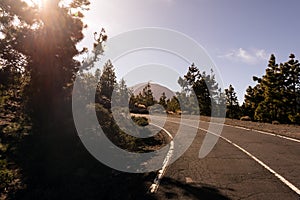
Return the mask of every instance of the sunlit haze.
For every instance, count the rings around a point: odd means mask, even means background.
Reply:
[[[47,0],[22,0],[25,1],[28,5],[33,6],[38,6],[38,8],[40,8],[44,5],[42,4]]]

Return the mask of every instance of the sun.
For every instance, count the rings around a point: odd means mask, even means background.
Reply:
[[[44,3],[46,0],[22,0],[25,2],[30,6],[37,6],[38,8],[42,8]]]
[[[51,2],[49,1],[53,1],[51,0],[20,0],[27,3],[28,5],[33,7],[36,6],[40,9],[44,7],[47,2],[47,1]],[[70,4],[73,1],[71,0],[60,0],[59,4],[62,5],[66,6]]]

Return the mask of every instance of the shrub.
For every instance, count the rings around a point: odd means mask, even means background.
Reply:
[[[7,165],[7,161],[5,160],[0,160],[0,192],[2,192],[9,187],[9,186],[12,182],[14,178],[14,176],[12,170],[8,169]]]
[[[297,115],[289,115],[288,117],[291,122],[296,124],[300,124],[300,113],[295,114]]]
[[[131,117],[134,122],[138,125],[141,126],[145,126],[149,125],[149,123],[148,118],[144,117],[137,117],[133,116]]]

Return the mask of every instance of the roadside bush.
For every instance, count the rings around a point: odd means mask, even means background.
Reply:
[[[288,117],[291,122],[295,124],[300,124],[300,113],[295,114],[297,115],[289,115]]]
[[[149,122],[147,118],[145,117],[138,117],[132,116],[131,118],[137,125],[141,126],[145,126],[149,125]]]
[[[13,170],[8,169],[7,165],[7,161],[5,160],[0,160],[0,192],[2,192],[6,190],[11,184],[14,179],[14,175],[12,171]]]

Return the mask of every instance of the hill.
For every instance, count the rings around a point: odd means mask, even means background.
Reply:
[[[171,99],[174,95],[175,97],[175,92],[174,92],[166,87],[156,83],[152,83],[150,82],[151,89],[153,93],[154,98],[158,101],[164,91],[167,98],[167,99]],[[138,95],[148,83],[148,82],[144,83],[141,83],[131,87],[132,91],[133,91],[134,95]]]

